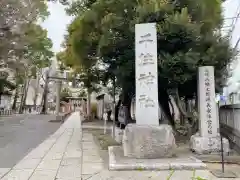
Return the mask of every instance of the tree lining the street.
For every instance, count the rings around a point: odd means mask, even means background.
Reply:
[[[0,32],[1,36],[0,37],[1,41],[0,50],[1,59],[5,59],[6,61],[6,57],[9,57],[9,51],[12,51],[22,49],[26,43],[24,40],[26,30],[28,29],[28,25],[32,23],[36,23],[40,20],[44,20],[49,14],[47,10],[47,5],[45,1],[43,0],[34,0],[30,1],[26,0],[21,1],[9,0],[7,1],[1,1],[0,4],[0,15]]]
[[[70,25],[68,29],[68,37],[65,41],[68,45],[65,50],[67,57],[71,55],[67,52],[70,50],[72,56],[78,57],[65,61],[66,65],[70,63],[72,67],[81,66],[87,70],[93,67],[99,62],[104,62],[106,69],[101,77],[105,77],[99,81],[107,81],[116,76],[116,86],[122,89],[121,98],[123,105],[127,106],[130,112],[131,100],[135,93],[135,33],[134,25],[140,23],[157,22],[158,80],[159,102],[166,118],[174,127],[174,122],[169,104],[170,96],[174,97],[182,114],[192,123],[197,117],[192,113],[186,112],[181,103],[195,98],[197,102],[197,77],[198,67],[207,65],[215,67],[215,72],[216,92],[221,92],[223,86],[229,76],[229,71],[228,66],[232,61],[236,53],[230,45],[229,37],[221,35],[220,30],[223,25],[223,20],[221,7],[222,2],[218,0],[204,0],[200,1],[182,0],[142,0],[138,1],[134,0],[130,1],[122,0],[105,0],[87,1],[78,2],[78,8],[71,6],[66,12],[76,17]]]
[[[83,37],[88,30],[92,29],[90,25],[84,27],[84,28],[79,26],[79,19],[75,19],[68,27],[68,34],[65,38],[65,42],[62,44],[66,51],[59,52],[57,56],[59,61],[63,63],[66,66],[71,67],[73,76],[81,80],[83,86],[86,90],[87,94],[87,111],[88,109],[87,115],[90,120],[91,116],[91,96],[92,92],[99,90],[98,84],[100,81],[100,77],[102,73],[99,69],[97,65],[98,60],[97,56],[97,39],[95,39],[95,47],[93,41],[88,41],[88,38],[93,38],[98,37],[93,34],[87,37]],[[83,40],[79,43],[84,43],[84,45],[79,48],[78,44],[79,36]],[[81,28],[81,30],[76,33],[74,30],[76,28]]]
[[[49,14],[47,5],[47,1],[43,0],[32,0],[30,1],[26,0],[20,1],[11,0],[7,1],[0,1],[0,41],[1,39],[0,48],[0,60],[10,69],[15,73],[14,77],[17,89],[15,93],[15,100],[19,96],[19,90],[20,86],[23,86],[24,92],[21,102],[20,112],[22,112],[25,102],[26,98],[27,88],[29,85],[30,79],[36,78],[37,74],[41,73],[43,68],[47,67],[50,65],[53,54],[51,50],[52,46],[52,42],[47,36],[47,31],[38,24],[43,21],[47,18]],[[16,109],[16,100],[13,101],[13,109]]]

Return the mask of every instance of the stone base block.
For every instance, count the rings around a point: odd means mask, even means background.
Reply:
[[[230,179],[237,178],[237,175],[234,173],[230,171],[226,171],[226,169],[223,173],[222,170],[214,170],[216,171],[211,171],[211,172],[215,177],[220,178],[227,178],[229,179],[232,178]]]
[[[194,157],[185,157],[187,156],[170,158],[152,159],[142,159],[127,157],[124,156],[123,152],[123,148],[120,146],[110,146],[109,148],[108,146],[109,158],[109,170],[120,170],[124,171],[131,170],[148,170],[152,171],[157,170],[196,170],[205,169],[208,167],[203,162],[199,160]]]
[[[190,140],[190,149],[196,153],[199,154],[217,154],[221,153],[221,140],[220,136],[214,137],[201,137],[197,132],[197,134],[192,136]],[[223,146],[224,154],[227,154],[227,156],[230,152],[229,143],[228,139],[224,138],[223,139]]]
[[[121,144],[122,143],[123,133],[125,131],[117,127],[115,127],[115,140],[119,143]]]
[[[154,158],[171,157],[174,155],[174,151],[176,147],[175,140],[172,130],[171,126],[167,125],[154,126],[146,125],[128,124],[125,129],[123,136],[123,141],[122,139],[123,146],[124,156],[136,158]]]

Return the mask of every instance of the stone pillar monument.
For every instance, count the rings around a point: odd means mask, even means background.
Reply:
[[[135,73],[136,83],[136,124],[128,124],[125,129],[123,137],[123,146],[124,156],[138,158],[157,158],[169,156],[172,156],[172,151],[175,147],[175,140],[173,135],[171,126],[167,125],[163,125],[159,126],[159,119],[158,112],[159,108],[158,101],[158,82],[157,59],[157,38],[156,23],[148,23],[144,24],[135,24],[135,67],[136,75]]]
[[[199,121],[199,132],[191,137],[190,144],[190,148],[194,151],[199,154],[214,153],[220,152],[221,148],[221,144],[219,130],[219,120],[217,114],[217,109],[215,93],[214,67],[212,66],[202,66],[204,67],[199,67],[198,78],[198,93]],[[223,140],[224,146],[224,150],[227,154],[229,151],[229,144],[228,140],[224,138]]]
[[[136,123],[140,125],[159,125],[158,112],[158,81],[157,58],[157,44],[156,23],[150,23],[148,24],[137,24],[135,28],[135,40],[136,46],[135,50],[136,58],[135,62],[136,94]]]

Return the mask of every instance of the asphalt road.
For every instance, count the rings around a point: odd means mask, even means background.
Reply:
[[[11,168],[26,155],[33,149],[46,139],[48,136],[52,134],[60,127],[61,123],[53,123],[47,122],[53,119],[53,115],[14,115],[10,117],[0,117],[0,168]]]

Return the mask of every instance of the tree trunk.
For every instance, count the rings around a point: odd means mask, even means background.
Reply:
[[[189,131],[188,135],[189,137],[197,131],[198,127],[198,122],[196,118],[192,112],[189,112],[185,111],[181,104],[180,97],[179,99],[178,89],[176,89],[176,98],[177,104],[181,114],[185,117],[183,118],[187,118],[189,126],[188,129],[189,127],[188,133]],[[194,104],[197,105],[199,104]]]
[[[87,119],[90,120],[91,120],[91,92],[89,88],[87,90]]]
[[[198,106],[199,108],[198,102],[199,104],[198,97],[197,95],[195,98],[194,107],[196,110],[197,112],[198,110]]]
[[[16,111],[17,109],[17,101],[19,92],[19,88],[17,86],[16,91],[14,97],[13,105],[12,106],[12,110]]]
[[[45,87],[48,85],[45,85],[44,92],[43,92],[41,104],[42,106],[41,114],[47,114],[47,89],[49,89]]]
[[[28,93],[28,91],[31,79],[28,79],[27,84],[27,86],[24,98],[23,105],[26,106],[26,101]]]
[[[169,121],[173,128],[175,128],[175,123],[173,118],[172,118],[170,109],[169,104],[169,95],[167,91],[163,89],[159,88],[159,94],[158,98],[161,109],[164,114],[166,119]]]
[[[47,109],[48,103],[47,105],[48,101],[47,103],[48,99],[48,96],[47,98],[48,94],[48,90],[49,76],[49,72],[47,72],[47,74],[45,84],[44,91],[42,97],[42,102],[41,103],[42,107],[41,114],[47,114]]]
[[[123,96],[122,103],[124,107],[125,105],[126,109],[126,113],[125,111],[126,115],[125,113],[126,117],[126,120],[125,125],[130,124],[128,123],[132,122],[131,114],[130,110],[131,106],[131,102],[132,98],[129,94],[128,92],[124,92],[123,90]]]
[[[191,110],[189,106],[189,101],[185,96],[185,110],[187,113],[188,114],[192,113],[191,112]],[[188,122],[191,124],[192,124],[192,118],[191,117],[187,117]]]
[[[121,103],[121,101],[120,98],[115,108],[115,115],[114,113],[115,117],[115,121],[118,122],[119,122],[118,119],[119,110]]]
[[[26,78],[24,85],[23,93],[20,104],[19,113],[20,114],[22,114],[24,110],[26,102],[27,95],[30,81],[28,80],[30,79]]]
[[[178,91],[178,89],[175,90],[176,98],[177,105],[179,109],[181,114],[188,118],[193,118],[193,116],[187,113],[182,106]]]
[[[175,112],[174,108],[171,97],[169,97],[169,103],[171,107],[172,110],[171,117],[174,121],[175,119]]]

